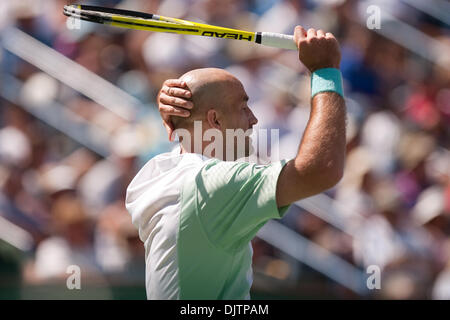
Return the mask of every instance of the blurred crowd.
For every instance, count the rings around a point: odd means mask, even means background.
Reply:
[[[144,284],[144,247],[124,205],[126,187],[142,165],[151,157],[175,146],[168,142],[157,113],[156,95],[164,80],[177,77],[189,70],[202,67],[226,68],[241,80],[250,98],[249,104],[259,121],[258,129],[279,129],[279,139],[271,142],[271,160],[294,157],[309,116],[309,78],[296,53],[241,43],[237,41],[119,29],[82,22],[80,29],[69,29],[62,10],[67,0],[0,1],[0,32],[4,35],[17,28],[115,85],[140,101],[143,108],[135,111],[134,119],[126,119],[45,73],[40,67],[27,62],[4,48],[0,52],[0,86],[6,87],[6,74],[19,81],[17,101],[0,96],[0,216],[27,231],[32,237],[32,245],[19,270],[21,284],[66,283],[68,265],[78,265],[89,282],[105,288],[116,282]],[[450,87],[450,65],[426,60],[413,52],[367,28],[365,21],[358,21],[364,1],[262,0],[151,0],[97,0],[88,3],[149,12],[246,30],[270,31],[291,34],[296,24],[334,32],[340,43],[342,54],[342,69],[348,112],[346,169],[343,180],[325,195],[330,199],[329,209],[347,223],[349,232],[345,232],[300,206],[293,205],[281,223],[364,271],[371,264],[381,268],[381,289],[370,293],[377,298],[419,298],[450,299]],[[314,279],[323,286],[335,288],[339,286],[289,258],[264,241],[258,239],[253,241],[255,270],[267,276],[300,288]],[[449,25],[397,1],[379,1],[381,12],[390,12],[450,49]],[[56,102],[62,107],[50,113],[70,111],[71,121],[87,123],[91,130],[84,136],[96,142],[98,132],[102,132],[108,153],[103,153],[76,139],[62,128],[55,129],[43,118],[36,117],[33,108],[38,108],[40,113]],[[334,297],[348,297],[349,293],[345,289],[334,291]],[[0,266],[0,282],[7,283],[9,278]],[[436,53],[436,59],[446,60],[450,51]]]

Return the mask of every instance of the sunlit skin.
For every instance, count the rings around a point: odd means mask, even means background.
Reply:
[[[191,133],[191,137],[194,137],[193,126],[193,121],[202,121],[202,133],[209,129],[217,129],[222,133],[223,139],[223,155],[211,154],[224,161],[226,157],[226,150],[230,141],[227,142],[226,135],[226,129],[241,129],[245,131],[252,128],[258,121],[249,107],[248,102],[249,98],[242,84],[238,79],[228,72],[224,70],[215,68],[193,69],[179,78],[184,81],[192,94],[192,101],[196,107],[188,118],[180,118],[174,121],[174,126],[178,129],[182,128],[187,130]],[[251,140],[247,135],[245,138],[245,156],[249,156],[251,151]],[[193,138],[191,146],[187,146],[181,142],[182,153],[188,152],[192,152],[194,143],[198,143]],[[238,139],[234,137],[234,147],[232,160],[236,160]],[[202,153],[212,141],[202,141]]]
[[[311,108],[310,117],[298,148],[297,155],[286,163],[278,178],[276,190],[276,200],[279,207],[287,205],[293,202],[322,192],[334,186],[342,178],[345,160],[346,140],[346,110],[345,101],[341,95],[332,91],[327,91],[316,94],[311,100]],[[221,87],[232,88],[234,90],[211,90],[215,96],[208,101],[214,101],[218,106],[220,101],[227,102],[227,108],[216,108],[217,112],[208,111],[205,123],[222,130],[228,128],[250,128],[256,121],[250,110],[245,108],[247,104],[245,91],[239,81],[221,70],[207,74],[207,78],[222,77],[217,83],[226,84]],[[296,26],[294,30],[294,40],[299,50],[299,60],[312,73],[319,69],[328,68],[339,69],[341,57],[339,45],[333,34],[324,31],[311,28],[307,30],[300,26]],[[158,107],[165,127],[169,135],[169,139],[173,141],[172,133],[174,129],[173,121],[177,122],[195,112],[198,106],[196,99],[189,100],[191,96],[191,87],[185,81],[178,79],[168,79],[164,83],[158,97]],[[223,115],[224,110],[231,114]],[[190,85],[194,86],[195,81]]]

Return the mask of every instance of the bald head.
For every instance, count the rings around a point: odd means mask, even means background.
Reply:
[[[172,117],[172,122],[175,128],[175,133],[179,134],[179,140],[184,151],[206,154],[224,160],[223,155],[227,155],[226,159],[235,159],[234,156],[239,154],[239,150],[244,151],[246,155],[250,154],[251,144],[248,132],[258,121],[248,106],[248,97],[240,81],[227,71],[215,68],[204,68],[190,71],[180,77],[187,85],[192,94],[193,108],[189,117]],[[195,133],[199,121],[201,125],[201,137]],[[245,134],[239,138],[240,132]],[[228,136],[231,130],[231,140]],[[205,133],[208,138],[203,139]],[[233,136],[234,132],[238,134]]]
[[[205,120],[208,110],[213,109],[220,113],[224,113],[233,103],[233,97],[240,89],[243,90],[242,85],[238,79],[228,72],[222,69],[214,68],[204,68],[190,71],[181,76],[180,79],[185,81],[192,94],[192,100],[194,107],[191,111],[191,115],[187,118],[173,117],[172,122],[176,128],[190,128],[194,121],[199,120]]]

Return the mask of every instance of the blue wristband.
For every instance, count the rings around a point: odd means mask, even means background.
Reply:
[[[323,68],[316,71],[312,73],[311,78],[311,99],[318,93],[323,92],[335,92],[344,97],[343,90],[342,79],[340,70],[335,68]]]

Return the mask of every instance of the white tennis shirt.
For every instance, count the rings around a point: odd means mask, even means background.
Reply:
[[[268,165],[258,165],[245,162],[230,162],[211,159],[198,154],[188,153],[180,154],[180,149],[176,148],[173,152],[161,154],[148,161],[128,186],[126,198],[126,207],[145,247],[146,273],[146,290],[148,299],[250,299],[249,293],[252,282],[252,249],[250,241],[261,227],[271,218],[280,218],[286,211],[288,207],[278,209],[276,203],[276,185],[279,174],[286,161],[281,161]]]

